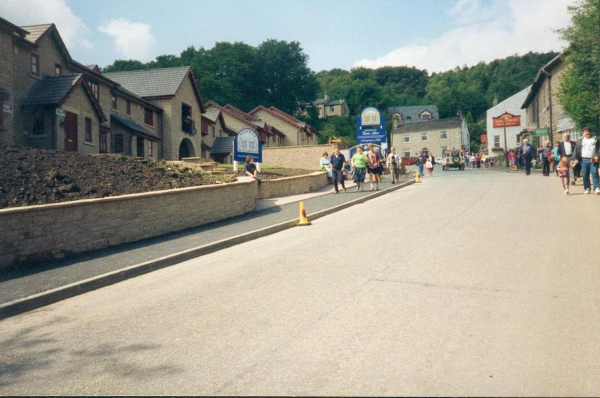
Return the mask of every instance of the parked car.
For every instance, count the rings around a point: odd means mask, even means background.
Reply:
[[[458,170],[464,170],[466,167],[465,159],[463,150],[447,150],[444,155],[444,157],[441,162],[443,170],[447,171],[451,168],[458,168]]]
[[[442,165],[442,162],[444,158],[443,157],[439,157],[435,159],[436,166],[437,165]]]

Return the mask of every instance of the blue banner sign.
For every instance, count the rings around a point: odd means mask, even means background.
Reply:
[[[238,132],[238,134],[234,143],[234,160],[237,161],[245,162],[247,155],[252,155],[254,163],[262,163],[262,146],[255,131],[249,128],[244,128]]]
[[[372,143],[376,144],[387,143],[387,135],[385,129],[357,129],[356,134],[357,144],[365,144]]]
[[[381,113],[376,107],[368,106],[362,110],[360,116],[357,117],[356,122],[357,127],[363,128],[369,126],[373,127],[375,126],[384,127],[386,122],[384,117]]]

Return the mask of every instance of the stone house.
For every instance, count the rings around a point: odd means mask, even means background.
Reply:
[[[436,105],[420,105],[416,106],[404,106],[388,107],[388,115],[391,116],[393,123],[393,129],[404,123],[410,123],[427,120],[435,120],[439,119],[439,112]]]
[[[281,145],[287,146],[314,145],[318,143],[318,132],[311,126],[273,107],[269,108],[260,105],[248,113],[249,114],[275,127],[283,133]]]
[[[425,152],[438,157],[447,149],[462,149],[469,150],[470,140],[468,129],[466,122],[463,117],[453,117],[455,118],[427,120],[411,123],[405,123],[392,130],[390,147],[394,146],[397,152],[403,157],[415,156],[416,152]]]
[[[232,163],[233,159],[233,142],[236,134],[226,126],[221,109],[214,107],[207,107],[205,112],[202,116],[201,128],[202,140],[201,157],[206,160],[210,158],[219,163]]]
[[[168,160],[175,160],[187,157],[195,157],[201,154],[202,138],[198,132],[201,125],[201,116],[205,109],[200,92],[190,66],[183,67],[104,73],[103,76],[119,84],[129,91],[145,100],[150,101],[162,110],[162,117],[158,120],[149,117],[144,123],[146,127],[152,127],[154,122],[162,127],[162,152],[161,157]]]
[[[134,156],[156,156],[161,135],[160,125],[147,130],[142,125],[143,117],[136,111],[142,107],[149,109],[158,118],[162,109],[140,98],[99,73],[97,67],[89,68],[72,59],[54,24],[17,27],[0,18],[0,50],[3,54],[0,75],[8,88],[8,97],[3,104],[4,123],[0,130],[0,142],[12,145],[21,145],[49,149],[90,153],[115,152],[115,140],[118,151]],[[122,124],[113,117],[116,106],[123,101],[122,108],[132,110]],[[137,145],[131,145],[132,140],[123,139],[119,148],[119,132],[121,128],[130,136],[137,136]],[[111,127],[115,129],[116,134],[112,134]]]
[[[329,94],[325,91],[324,98],[313,101],[313,105],[317,108],[318,112],[318,119],[325,119],[329,117],[338,116],[349,116],[350,112],[348,105],[344,99],[331,100]]]
[[[539,144],[548,139],[553,143],[562,140],[562,133],[569,132],[571,135],[571,139],[577,139],[581,137],[581,132],[576,128],[575,124],[563,107],[557,97],[559,90],[563,74],[570,66],[565,60],[565,53],[563,52],[551,60],[538,71],[530,90],[521,107],[527,110],[527,132],[522,133],[519,138],[534,138],[535,144]]]
[[[519,144],[518,138],[526,128],[527,110],[520,107],[530,91],[531,85],[501,102],[496,104],[491,108],[486,111],[486,127],[488,148],[505,148],[504,135],[506,130],[506,148],[511,149],[516,148]],[[493,122],[496,118],[496,123]],[[502,120],[502,125],[499,124]]]

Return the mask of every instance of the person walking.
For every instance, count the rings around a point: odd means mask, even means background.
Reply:
[[[354,181],[357,185],[357,191],[362,190],[364,183],[366,174],[367,164],[369,158],[363,153],[364,151],[362,147],[358,145],[356,153],[351,157],[351,163],[354,168]]]
[[[423,175],[423,169],[424,167],[422,154],[418,152],[414,155],[416,155],[416,159],[418,170],[419,176],[422,177]]]
[[[515,150],[510,150],[507,155],[509,166],[510,171],[515,169],[515,165],[516,155],[514,151]]]
[[[535,157],[535,150],[529,143],[529,139],[524,139],[522,145],[519,150],[519,154],[521,155],[522,160],[524,164],[526,175],[530,175],[532,161]]]
[[[569,171],[570,167],[570,163],[567,157],[563,157],[560,161],[557,167],[557,173],[561,181],[563,188],[565,194],[569,195],[570,177],[570,173]]]
[[[590,176],[592,180],[595,194],[600,195],[600,191],[598,171],[598,162],[600,154],[600,142],[594,137],[593,137],[589,128],[585,127],[583,130],[583,137],[577,141],[575,148],[575,156],[577,161],[581,166],[583,176],[584,194],[589,194],[591,189]]]
[[[346,190],[343,173],[345,167],[346,161],[344,155],[340,152],[339,147],[335,146],[333,153],[329,159],[330,160],[333,182],[336,195],[339,191],[338,188],[338,182],[340,183],[345,193]]]
[[[430,159],[429,157],[426,157],[425,167],[427,172],[427,176],[430,177],[432,177],[433,169],[433,164]]]
[[[401,158],[399,156],[396,152],[395,147],[392,147],[386,159],[386,165],[389,171],[390,171],[390,175],[392,179],[392,184],[396,184],[398,181],[400,169],[401,162]]]
[[[542,164],[543,176],[549,176],[550,172],[550,163],[551,159],[548,157],[553,154],[552,149],[550,141],[545,141],[544,146],[540,148],[539,148],[541,160]]]
[[[554,159],[553,166],[554,171],[558,177],[558,163],[560,159],[559,156],[559,142],[556,142],[554,147],[553,150]]]
[[[471,168],[474,169],[476,165],[476,157],[474,153],[471,153],[470,159],[471,161]]]
[[[563,158],[563,157],[567,157],[570,161],[574,158],[575,148],[576,143],[570,140],[570,133],[563,133],[563,140],[559,143],[558,150],[559,160]],[[575,186],[576,184],[577,175],[579,174],[580,167],[581,166],[577,165],[577,170],[573,166],[573,173],[574,177],[571,181],[571,185]]]
[[[370,191],[373,191],[375,188],[373,184],[375,182],[376,186],[376,190],[379,190],[380,175],[380,162],[381,160],[380,155],[372,143],[369,143],[368,146],[369,150],[366,155],[368,156],[367,169],[369,176],[370,187]]]
[[[332,168],[330,158],[328,154],[328,152],[324,152],[321,159],[320,160],[320,167],[326,171],[327,171],[327,178],[329,183],[333,183],[333,179]]]

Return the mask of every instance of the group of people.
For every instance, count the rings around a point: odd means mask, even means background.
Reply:
[[[552,146],[550,141],[546,141],[542,147],[537,150],[541,160],[543,175],[550,176],[551,166],[560,179],[565,194],[570,194],[570,185],[576,185],[578,179],[582,177],[584,190],[584,194],[591,194],[592,188],[595,194],[600,195],[600,187],[598,169],[600,154],[600,141],[592,135],[590,129],[586,127],[583,131],[583,137],[576,141],[571,141],[569,133],[564,133],[561,141]],[[526,175],[530,175],[532,164],[536,158],[536,149],[524,138],[523,144],[518,151],[518,155],[523,164]],[[571,169],[573,176],[571,180]]]

